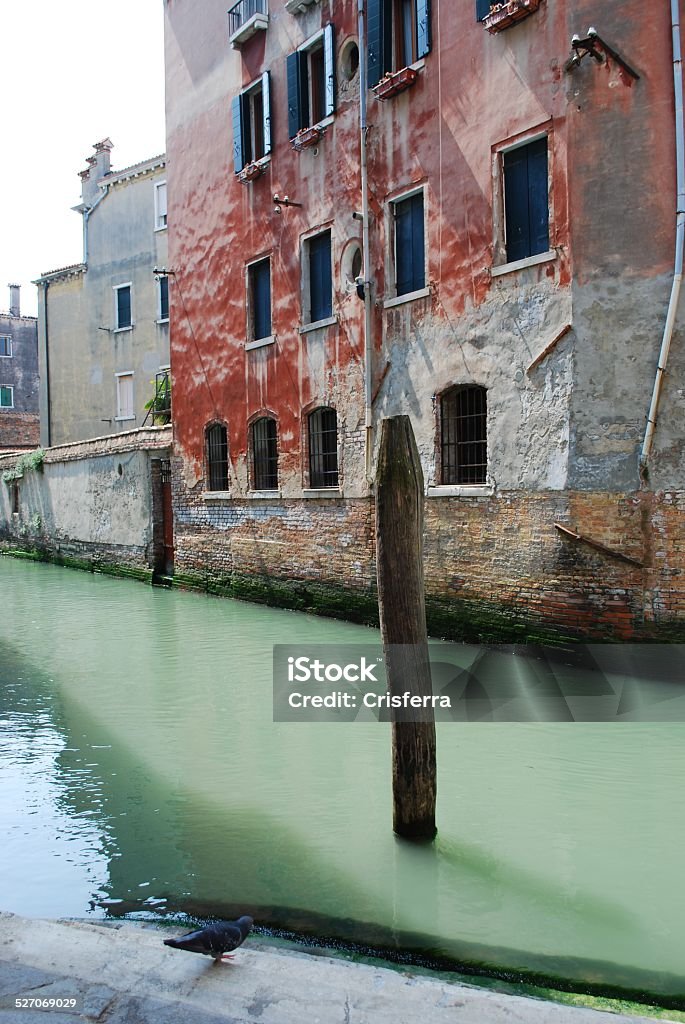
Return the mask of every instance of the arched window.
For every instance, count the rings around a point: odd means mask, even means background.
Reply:
[[[487,472],[487,389],[473,385],[469,386],[456,386],[443,393],[440,399],[441,455],[441,484],[486,484]]]
[[[338,487],[337,426],[337,415],[335,409],[320,407],[308,415],[309,484],[310,488]]]
[[[228,453],[227,430],[225,425],[215,422],[206,428],[207,487],[209,491],[228,491]]]
[[[278,461],[277,428],[276,420],[270,417],[261,417],[252,423],[250,429],[251,452],[252,458],[252,486],[254,490],[274,490],[278,488]]]

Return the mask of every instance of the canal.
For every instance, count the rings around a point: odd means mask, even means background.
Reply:
[[[274,723],[272,705],[272,646],[284,643],[368,643],[374,633],[354,625],[0,557],[0,777],[0,909],[32,916],[100,917],[123,913],[139,916],[253,914],[258,923],[387,950],[402,950],[470,965],[675,996],[685,992],[685,899],[683,892],[685,725],[678,723],[439,723],[438,841],[414,847],[394,839],[390,826],[389,726],[376,723]]]

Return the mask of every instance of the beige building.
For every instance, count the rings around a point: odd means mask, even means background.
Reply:
[[[41,387],[41,444],[48,446],[124,431],[152,423],[151,400],[158,394],[156,425],[168,419],[169,320],[168,277],[154,271],[166,269],[167,252],[166,175],[164,154],[115,172],[110,165],[111,141],[106,139],[96,144],[81,175],[83,201],[74,209],[83,216],[83,262],[46,273],[39,278],[38,333]]]

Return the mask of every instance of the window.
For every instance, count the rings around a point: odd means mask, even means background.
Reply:
[[[228,453],[227,432],[226,425],[216,423],[209,426],[206,431],[206,453],[208,484],[208,491],[228,491]]]
[[[505,218],[505,245],[507,262],[513,262],[549,251],[548,147],[548,139],[544,137],[502,153],[502,163]]]
[[[168,278],[165,274],[158,278],[158,321],[168,321],[169,317],[169,299]]]
[[[492,7],[495,3],[495,0],[476,0],[476,17],[477,21],[483,21],[489,14]]]
[[[115,330],[129,329],[132,325],[131,284],[125,284],[114,287],[115,295]]]
[[[305,323],[313,323],[332,317],[332,280],[331,257],[331,232],[329,230],[305,239],[303,250],[304,259],[303,272],[305,287],[303,315]]]
[[[287,57],[288,119],[289,138],[293,139],[300,130],[313,126],[335,112],[335,99],[334,32],[333,25],[329,24],[315,39]]]
[[[487,466],[487,390],[479,386],[456,386],[445,392],[440,399],[441,484],[482,484],[486,482]]]
[[[117,409],[116,420],[120,420],[135,419],[133,396],[133,378],[134,376],[132,372],[120,373],[116,375],[117,399]]]
[[[12,340],[11,336],[0,335],[0,357],[12,357]]]
[[[308,418],[309,478],[310,488],[338,487],[338,473],[337,440],[337,415],[335,410],[331,408],[318,408],[311,413]]]
[[[429,54],[431,47],[430,0],[368,0],[368,88],[376,86],[385,74],[407,67]]]
[[[14,390],[13,386],[5,385],[0,385],[0,408],[14,408]]]
[[[254,422],[251,426],[252,476],[252,487],[256,490],[273,490],[278,488],[278,461],[277,438],[277,425],[275,419],[268,417],[262,417]]]
[[[168,223],[167,214],[167,187],[166,182],[161,182],[155,185],[155,230],[161,230],[166,228]]]
[[[394,220],[394,251],[396,295],[401,296],[424,288],[426,283],[425,270],[424,211],[423,192],[421,191],[392,203],[392,209]]]
[[[269,155],[271,151],[270,86],[270,72],[265,71],[258,82],[233,99],[232,104],[233,146],[234,169],[237,175],[244,167]]]
[[[250,340],[257,340],[271,337],[272,332],[271,315],[271,292],[270,257],[251,264],[248,268],[248,307]]]

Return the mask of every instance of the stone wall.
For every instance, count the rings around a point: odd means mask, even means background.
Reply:
[[[47,449],[41,463],[32,468],[24,455],[22,462],[16,455],[0,456],[0,547],[35,552],[41,556],[63,562],[129,572],[149,578],[156,567],[159,545],[159,492],[153,489],[152,461],[166,457],[171,443],[171,428],[150,428]]]

